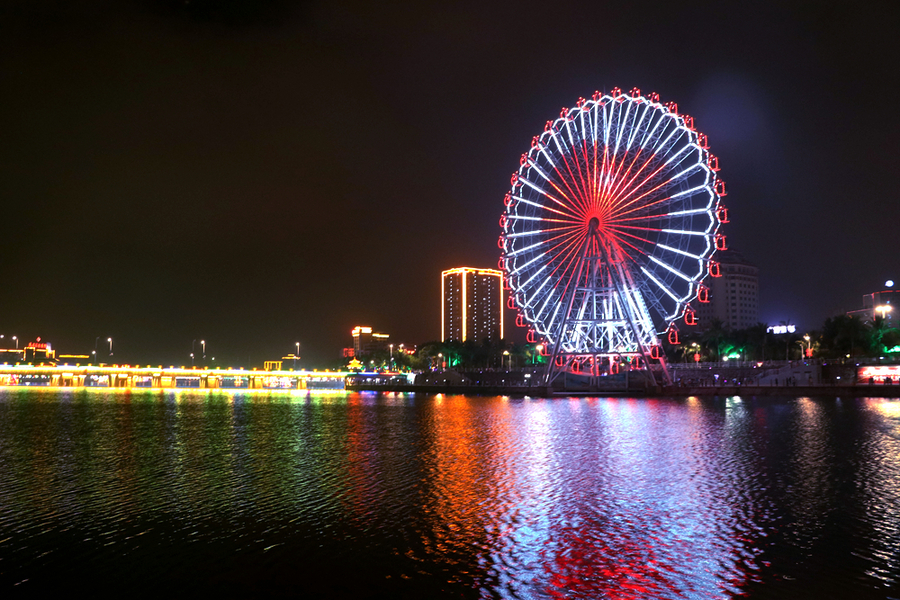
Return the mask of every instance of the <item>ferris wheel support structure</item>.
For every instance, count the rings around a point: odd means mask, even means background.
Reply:
[[[583,247],[580,268],[566,304],[566,311],[555,332],[554,339],[570,339],[576,346],[567,352],[560,344],[554,344],[544,377],[545,383],[551,385],[562,374],[568,372],[583,372],[585,363],[589,368],[590,384],[596,385],[601,372],[608,370],[617,360],[638,357],[647,365],[651,364],[651,353],[658,341],[649,313],[640,295],[635,293],[636,287],[621,255],[617,255],[615,247],[605,243],[598,231],[598,223],[592,220]],[[659,359],[665,383],[672,383],[663,357],[660,353]],[[656,387],[657,381],[652,369],[648,369],[652,384]]]

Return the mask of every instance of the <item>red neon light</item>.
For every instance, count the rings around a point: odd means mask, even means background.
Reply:
[[[720,263],[713,261],[709,261],[709,272],[710,276],[715,277],[721,277],[721,272]]]
[[[514,201],[511,194],[507,193],[504,198],[504,205],[507,207],[511,207],[514,203]]]
[[[560,356],[557,356],[554,362],[557,367],[561,367],[564,366],[564,357]]]
[[[725,189],[725,182],[722,180],[717,180],[715,188],[717,194],[721,197],[728,195]]]
[[[719,206],[716,210],[716,216],[720,224],[721,223],[729,223],[728,213],[728,209],[723,206]]]
[[[707,135],[703,133],[698,133],[698,145],[703,149],[708,149],[709,146],[708,139]]]
[[[636,99],[640,97],[640,89],[636,87],[635,87],[630,91],[632,98]]]
[[[614,98],[616,98],[622,94],[622,90],[617,87],[615,87],[611,89],[610,95]]]
[[[515,322],[516,326],[520,327],[524,327],[526,326],[523,315],[520,312],[516,317]]]
[[[666,102],[664,105],[670,112],[674,114],[678,114],[678,107],[677,103],[673,102],[669,101],[671,102]]]
[[[653,346],[650,348],[650,352],[649,354],[651,359],[658,360],[660,357],[660,351],[659,346]]]
[[[717,234],[714,236],[715,246],[716,250],[722,251],[727,250],[726,240],[726,236],[722,234]]]
[[[718,159],[719,158],[709,153],[708,157],[707,162],[708,167],[714,172],[718,172],[720,169]]]
[[[544,343],[546,344],[541,344],[540,347],[539,354],[544,357],[549,356],[548,344]]]
[[[527,342],[530,343],[536,343],[536,339],[535,334],[533,330],[529,329],[526,335]]]
[[[498,237],[498,248],[503,249],[505,249],[505,239],[502,235]]]
[[[699,285],[697,292],[697,300],[701,303],[709,303],[709,288],[703,285]]]
[[[686,325],[693,326],[697,324],[696,316],[694,311],[690,310],[685,312],[684,321]]]
[[[680,343],[677,330],[671,328],[668,333],[668,342],[673,345],[679,345]]]
[[[652,102],[658,103],[660,99],[660,98],[659,94],[655,92],[651,92],[648,97],[648,99]]]
[[[619,372],[619,363],[617,362],[612,362],[610,365],[610,374],[618,374]]]
[[[498,259],[498,269],[504,271],[506,270],[505,262],[503,257],[502,257]]]
[[[597,91],[595,91],[592,95],[592,99],[594,102],[598,102],[601,98],[602,96],[601,92]]]
[[[506,213],[502,214],[499,220],[499,224],[501,228],[506,229],[507,222]]]
[[[514,309],[516,308],[516,304],[514,295],[508,295],[507,298],[507,307],[510,309]]]

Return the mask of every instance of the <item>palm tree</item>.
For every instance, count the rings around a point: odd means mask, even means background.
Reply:
[[[722,341],[729,334],[721,319],[713,318],[710,322],[710,326],[703,334],[702,339],[707,345],[709,348],[710,344],[715,344],[716,353],[715,353],[717,361],[721,361],[720,350],[720,345]]]

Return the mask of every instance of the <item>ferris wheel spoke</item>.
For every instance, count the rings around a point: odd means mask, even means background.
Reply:
[[[542,246],[553,243],[558,244],[562,241],[561,238],[569,239],[574,235],[570,232],[551,237],[514,251],[507,254],[510,257],[517,256],[523,253],[538,249]],[[558,246],[553,246],[548,250],[556,250]]]
[[[546,197],[553,202],[565,208],[570,209],[574,207],[574,204],[566,204],[546,191],[537,186],[537,185],[524,177],[520,177],[519,180],[538,193]],[[556,190],[559,191],[557,187],[551,183]]]
[[[575,150],[578,146],[573,136],[571,122],[567,117],[564,120],[566,130],[571,150],[572,148],[571,156],[573,160],[575,169],[575,173],[577,173],[578,181],[581,184],[582,196],[587,201],[590,197],[590,193],[588,189],[588,185],[584,178],[584,174],[580,164],[577,150]]]
[[[541,204],[520,196],[512,195],[510,196],[517,201],[541,210],[545,210],[561,216],[569,217],[576,216],[570,212],[568,213],[559,210],[545,204]],[[566,209],[571,207],[567,205],[563,205]]]
[[[560,172],[555,161],[548,154],[545,146],[541,145],[539,149],[542,154],[553,169],[560,181],[562,181],[565,186],[569,191],[571,198],[580,199],[579,193],[572,189],[568,179]],[[576,207],[584,210],[587,208],[580,202],[572,201],[569,196],[565,196],[572,204],[572,208]]]
[[[559,227],[537,230],[531,230],[519,232],[509,233],[504,236],[509,239],[528,237],[567,230],[578,228],[581,226],[573,225],[574,226]]]
[[[550,135],[559,150],[559,155],[569,175],[569,181],[577,187],[577,181],[562,146],[556,134],[554,127],[550,127]],[[584,201],[583,191],[577,192],[572,189],[573,197],[578,199],[578,203],[585,212],[588,210],[588,206]],[[560,174],[557,168],[557,173],[559,174],[561,179],[565,180],[561,173]],[[571,190],[571,186],[567,183],[567,187]]]
[[[660,243],[656,247],[672,252],[695,259],[702,261],[705,259],[702,256],[680,249],[669,246],[665,244]]]
[[[677,276],[689,283],[693,283],[694,280],[683,273],[677,269],[653,256],[649,256],[650,260],[666,269],[667,270]]]
[[[617,207],[617,212],[619,212],[626,207],[633,205],[659,190],[669,185],[673,185],[686,177],[690,172],[699,168],[697,165],[693,165],[659,184],[647,191],[624,204],[620,202]]]
[[[586,199],[590,205],[596,205],[596,181],[591,176],[592,172],[590,162],[588,143],[588,136],[585,127],[585,110],[579,110],[579,115],[582,133],[581,140],[581,145],[585,166],[585,175],[587,179],[587,188],[589,193]]]
[[[666,285],[657,279],[652,273],[642,266],[640,270],[663,291],[667,295],[678,304],[680,302],[679,298],[675,295],[673,291],[669,289]]]
[[[529,157],[527,164],[536,172],[562,196],[566,200],[570,202],[569,207],[574,204],[571,198],[569,198],[563,190],[561,190],[552,177],[543,170],[534,160]]]

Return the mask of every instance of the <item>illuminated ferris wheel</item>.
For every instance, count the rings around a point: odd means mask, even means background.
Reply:
[[[697,324],[691,301],[708,302],[708,289],[702,282],[706,276],[719,276],[719,266],[712,258],[716,250],[725,250],[725,237],[718,232],[720,223],[727,223],[727,212],[720,200],[725,194],[716,157],[709,152],[706,135],[696,131],[692,117],[679,113],[675,103],[660,103],[658,94],[643,96],[637,88],[626,94],[616,87],[608,94],[595,93],[590,100],[579,99],[574,108],[563,108],[558,119],[548,121],[542,134],[534,137],[529,151],[522,155],[518,171],[513,174],[500,223],[501,267],[506,274],[510,306],[518,310],[518,323],[529,327],[529,340],[542,339],[551,358],[549,379],[565,371],[598,374],[616,371],[621,362],[660,364],[667,379],[659,336],[677,344],[679,326]]]

